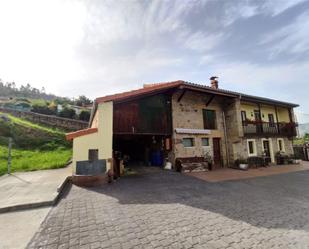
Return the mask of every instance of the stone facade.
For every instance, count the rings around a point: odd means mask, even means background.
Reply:
[[[206,108],[207,101],[211,98],[211,95],[207,95],[199,93],[194,93],[189,91],[185,92],[179,102],[179,98],[183,92],[179,91],[172,96],[172,111],[173,133],[172,141],[173,149],[169,156],[171,161],[174,162],[177,157],[196,157],[204,156],[207,151],[213,156],[213,138],[220,138],[221,140],[220,148],[222,161],[223,165],[226,165],[226,149],[224,135],[224,125],[222,111],[222,98],[216,96]],[[175,128],[196,129],[204,129],[203,114],[203,109],[215,110],[216,114],[216,130],[210,130],[210,134],[205,135],[197,134],[179,134],[175,132]],[[184,147],[182,143],[183,138],[194,138],[194,147]],[[202,138],[209,138],[209,146],[206,147],[202,146]]]
[[[272,136],[274,137],[263,137],[260,135],[253,137],[246,137],[243,131],[241,115],[241,100],[238,98],[231,98],[215,96],[207,107],[206,104],[212,96],[206,94],[187,91],[184,93],[180,90],[173,94],[172,101],[172,112],[173,132],[172,141],[173,149],[169,155],[170,161],[174,163],[176,158],[183,157],[199,157],[204,156],[208,151],[213,157],[213,138],[220,138],[221,142],[220,146],[221,154],[222,166],[232,166],[237,158],[249,158],[247,141],[250,139],[255,141],[256,149],[256,156],[262,156],[263,152],[263,141],[268,139],[270,146],[270,150],[272,162],[275,163],[275,156],[278,151],[278,139],[283,139],[284,150],[287,155],[293,154],[292,141],[286,137]],[[215,130],[209,130],[209,134],[205,135],[197,134],[179,134],[174,130],[178,128],[191,129],[204,129],[203,114],[203,109],[215,110],[216,114],[216,124],[217,126]],[[184,138],[194,138],[194,147],[184,147],[182,142]],[[209,146],[202,146],[202,138],[209,138]]]
[[[229,165],[233,164],[234,160],[237,160],[234,157],[233,144],[238,143],[239,143],[244,134],[243,135],[242,123],[240,113],[240,100],[238,99],[233,99],[226,105],[225,106],[224,111],[225,115],[225,119],[227,138],[228,149],[227,149]]]
[[[253,141],[255,142],[256,146],[256,156],[262,156],[263,154],[263,142],[264,140],[268,140],[270,144],[270,148],[272,160],[272,163],[275,163],[275,156],[276,154],[279,150],[278,143],[278,139],[283,139],[283,143],[284,149],[285,154],[290,155],[294,154],[292,143],[292,141],[285,137],[276,137],[270,138],[257,137],[253,138],[242,138],[238,141],[232,144],[232,146],[231,150],[233,155],[230,160],[235,160],[238,158],[247,158],[250,156],[248,150],[248,146],[247,144],[248,140]]]

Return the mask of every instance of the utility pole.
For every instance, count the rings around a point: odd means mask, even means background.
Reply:
[[[8,150],[8,165],[7,163],[8,170],[8,174],[11,174],[11,155],[12,143],[12,139],[13,138],[9,137]]]

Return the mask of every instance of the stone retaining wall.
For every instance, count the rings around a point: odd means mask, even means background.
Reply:
[[[64,118],[48,115],[40,114],[32,112],[20,111],[9,108],[6,108],[0,107],[0,112],[8,113],[14,116],[26,119],[32,122],[38,123],[66,130],[67,131],[74,131],[84,129],[88,127],[88,122],[81,121],[77,120]]]

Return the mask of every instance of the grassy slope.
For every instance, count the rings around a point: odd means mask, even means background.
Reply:
[[[30,171],[44,169],[51,169],[63,167],[68,162],[72,155],[70,144],[64,141],[64,134],[62,131],[37,124],[18,118],[9,115],[12,124],[11,126],[6,122],[0,119],[0,175],[7,173],[7,159],[8,151],[7,146],[9,131],[14,139],[12,154],[12,171]]]

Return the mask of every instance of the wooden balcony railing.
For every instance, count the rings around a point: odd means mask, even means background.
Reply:
[[[280,135],[290,137],[296,136],[297,134],[296,129],[297,125],[298,124],[293,122],[289,123],[282,122],[274,123],[265,122],[253,121],[243,121],[242,123],[243,127],[244,135]]]

